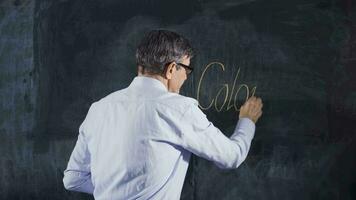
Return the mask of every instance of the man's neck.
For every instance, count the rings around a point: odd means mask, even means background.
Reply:
[[[145,73],[146,74],[140,74],[137,76],[146,77],[153,78],[159,81],[164,84],[164,85],[167,89],[168,91],[168,82],[166,78],[165,80],[162,76],[158,75],[149,74]]]

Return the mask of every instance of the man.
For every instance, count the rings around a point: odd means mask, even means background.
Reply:
[[[143,39],[137,49],[136,58],[139,70],[139,74],[127,88],[114,92],[98,101],[92,104],[84,121],[80,126],[78,139],[64,174],[63,182],[66,189],[93,194],[95,198],[100,200],[159,199],[179,200],[191,153],[214,162],[219,168],[236,168],[246,159],[255,130],[255,124],[262,114],[262,103],[260,98],[252,97],[241,107],[238,121],[234,132],[230,138],[227,137],[207,119],[205,114],[199,109],[197,100],[179,95],[179,90],[193,69],[190,65],[190,60],[193,56],[193,51],[188,40],[173,32],[162,30],[155,30],[148,33]]]

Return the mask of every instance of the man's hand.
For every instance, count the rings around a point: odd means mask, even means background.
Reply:
[[[263,104],[261,98],[257,98],[254,96],[252,96],[246,101],[244,105],[242,105],[240,109],[239,118],[243,118],[246,117],[250,119],[255,123],[256,123],[259,118],[260,118],[262,114],[262,110]]]

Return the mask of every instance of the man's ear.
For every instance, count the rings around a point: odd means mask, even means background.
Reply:
[[[174,68],[175,70],[175,65],[177,65],[173,62],[171,63],[167,66],[165,73],[165,77],[169,80],[172,79]]]
[[[138,75],[143,75],[144,73],[144,68],[143,67],[139,65],[138,68]]]

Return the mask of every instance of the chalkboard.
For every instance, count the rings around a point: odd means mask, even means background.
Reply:
[[[25,143],[31,142],[37,165],[28,172],[37,184],[29,185],[28,193],[36,199],[89,199],[88,195],[74,194],[63,189],[61,178],[78,135],[78,129],[88,110],[90,104],[115,91],[127,87],[136,75],[135,54],[136,47],[143,35],[152,29],[166,29],[178,32],[190,40],[197,53],[192,60],[194,72],[184,85],[181,94],[198,99],[201,108],[211,122],[229,137],[237,123],[239,107],[252,95],[260,96],[264,102],[263,115],[256,127],[256,134],[246,161],[236,170],[220,170],[212,163],[197,157],[192,157],[182,193],[182,199],[355,199],[355,138],[356,92],[350,85],[349,73],[340,59],[340,52],[345,51],[351,30],[345,20],[348,15],[340,2],[329,0],[290,0],[246,0],[236,1],[232,0],[218,1],[184,0],[180,1],[164,0],[125,0],[119,1],[109,0],[95,1],[91,0],[63,1],[52,2],[44,0],[37,0],[34,9],[34,61],[38,92],[35,123],[37,127]],[[45,193],[34,193],[30,190]]]

